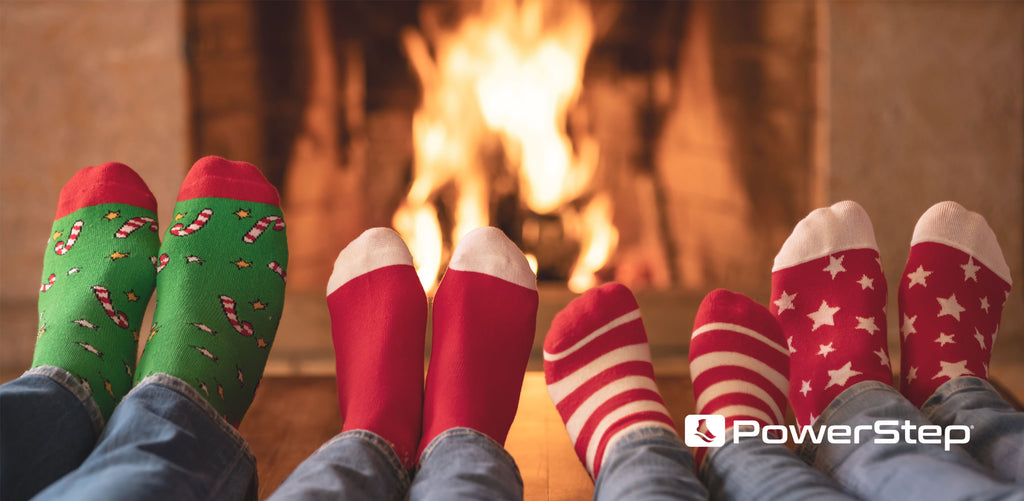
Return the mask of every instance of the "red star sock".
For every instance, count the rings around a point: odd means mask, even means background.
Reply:
[[[779,319],[790,350],[790,401],[799,425],[809,425],[845,389],[861,381],[872,380],[893,384],[886,342],[886,287],[871,223],[863,208],[855,202],[844,201],[827,208],[817,209],[800,221],[776,257],[773,268],[771,312]]]
[[[967,210],[955,202],[943,202],[933,206],[922,215],[915,228],[909,258],[898,289],[901,331],[901,391],[915,406],[921,406],[942,383],[961,376],[974,376],[987,379],[991,350],[996,337],[1003,307],[1011,287],[1010,272],[994,234],[981,215]]]
[[[756,420],[764,426],[783,424],[786,405],[786,396],[789,389],[789,352],[779,323],[765,308],[742,295],[719,289],[707,295],[700,306],[696,318],[689,350],[689,362],[695,397],[697,414],[717,414],[725,416],[726,429],[732,428],[736,419]],[[707,448],[697,448],[695,457],[700,465]]]
[[[573,301],[555,317],[544,343],[544,365],[548,391],[562,418],[579,458],[593,478],[597,478],[605,454],[617,436],[639,427],[659,426],[674,432],[673,422],[659,393],[650,359],[650,352],[638,305],[630,290],[623,285],[611,283],[591,290]]]
[[[448,429],[462,427],[474,429],[503,444],[516,412],[523,379],[534,337],[538,299],[535,277],[521,251],[497,228],[487,227],[477,229],[465,235],[453,253],[449,266],[434,298],[431,358],[426,383],[423,411],[423,434],[419,449],[421,453],[436,436]]]
[[[416,449],[420,437],[423,395],[423,359],[427,309],[426,296],[414,270],[412,256],[399,235],[390,229],[376,228],[366,231],[339,253],[327,290],[327,300],[332,322],[332,336],[335,348],[338,395],[344,431],[360,429],[374,432],[389,442],[406,468],[412,469],[416,460]]]

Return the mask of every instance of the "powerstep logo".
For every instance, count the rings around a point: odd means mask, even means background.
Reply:
[[[871,424],[851,426],[841,425],[806,427],[775,425],[762,426],[759,422],[751,420],[735,420],[731,442],[737,443],[740,439],[758,437],[764,444],[784,444],[791,439],[796,444],[810,443],[815,444],[857,444],[864,443],[887,444],[905,443],[910,444],[941,444],[947,452],[952,446],[970,443],[971,427],[964,425],[952,425],[944,427],[936,425],[917,425],[905,420],[878,420]],[[685,443],[689,447],[720,447],[725,445],[725,428],[724,415],[687,415],[684,422]]]

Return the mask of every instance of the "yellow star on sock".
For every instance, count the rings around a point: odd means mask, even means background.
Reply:
[[[268,345],[264,339],[265,338],[257,338],[257,347],[260,348],[266,348]]]
[[[183,213],[177,213],[175,216],[174,220],[177,221],[185,217],[185,214]]]
[[[252,213],[248,210],[243,209],[239,208],[236,212],[233,213],[240,219],[242,219],[250,217],[250,213]]]
[[[63,235],[63,232],[58,231],[54,233],[52,239],[55,240],[59,238]]]
[[[134,292],[133,290],[125,292],[128,301],[133,302],[137,302],[139,298]]]
[[[247,268],[251,266],[251,262],[247,262],[240,258],[238,261],[231,263],[235,265],[236,265],[238,269],[240,269]]]
[[[266,308],[266,304],[257,299],[256,301],[250,303],[252,306],[254,310],[262,310]]]
[[[117,211],[110,211],[104,216],[103,217],[109,220],[112,220],[117,218],[120,217],[120,212],[119,210]]]
[[[112,261],[126,257],[130,255],[130,253],[122,253],[118,251],[116,251],[109,256]]]

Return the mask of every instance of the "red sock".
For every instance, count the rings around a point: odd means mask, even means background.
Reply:
[[[871,223],[863,208],[854,202],[844,201],[812,212],[798,224],[776,257],[773,269],[771,311],[779,319],[790,350],[790,402],[800,426],[810,425],[842,390],[862,381],[871,380],[892,384],[886,339],[886,287]]]
[[[689,350],[690,370],[696,401],[696,414],[716,414],[725,416],[726,431],[739,419],[757,420],[762,426],[783,424],[785,415],[789,368],[789,352],[779,323],[765,308],[742,295],[719,289],[708,294],[700,305],[695,322]],[[695,455],[699,465],[708,449],[698,448]]]
[[[416,463],[416,449],[420,436],[423,393],[423,360],[427,307],[425,295],[414,269],[411,255],[399,235],[390,229],[376,228],[365,232],[339,253],[329,284],[327,300],[332,322],[332,335],[335,346],[339,404],[344,431],[359,429],[372,431],[389,442],[404,465],[411,470]]]
[[[468,233],[455,249],[449,266],[433,300],[433,334],[430,364],[426,382],[423,412],[423,434],[419,449],[420,453],[439,434],[451,428],[464,427],[476,430],[503,444],[516,412],[524,375],[534,337],[538,302],[535,277],[522,253],[500,230],[487,226]]]
[[[674,432],[674,426],[655,382],[648,343],[637,302],[627,287],[612,283],[591,290],[573,301],[555,317],[544,343],[545,376],[549,393],[565,424],[578,456],[593,478],[597,478],[606,451],[610,449],[616,437],[639,427],[659,426]]]
[[[987,379],[991,350],[996,337],[1003,307],[1011,287],[1010,272],[994,234],[982,217],[953,202],[943,202],[933,206],[922,215],[915,228],[909,258],[899,286],[898,296],[901,326],[901,391],[915,406],[921,406],[942,383],[961,376],[973,376]]]

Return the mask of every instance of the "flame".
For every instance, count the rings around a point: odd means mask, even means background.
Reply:
[[[582,86],[583,67],[593,38],[593,22],[585,1],[546,2],[539,0],[495,0],[472,5],[478,8],[453,29],[431,31],[430,45],[418,31],[408,30],[403,35],[403,44],[423,88],[423,100],[413,119],[414,181],[404,202],[394,216],[393,225],[409,245],[424,289],[432,289],[444,254],[450,253],[437,218],[436,204],[443,199],[451,212],[451,231],[447,244],[453,247],[467,231],[490,224],[491,189],[498,174],[485,163],[486,152],[500,142],[518,184],[518,193],[525,207],[537,214],[559,214],[566,224],[602,226],[569,228],[569,232],[579,234],[582,251],[573,273],[577,284],[594,283],[593,275],[613,253],[617,235],[611,223],[611,203],[592,188],[599,153],[596,141],[586,136],[576,138],[575,147],[565,130],[569,109],[577,102]],[[567,204],[588,196],[591,201],[581,214]]]

